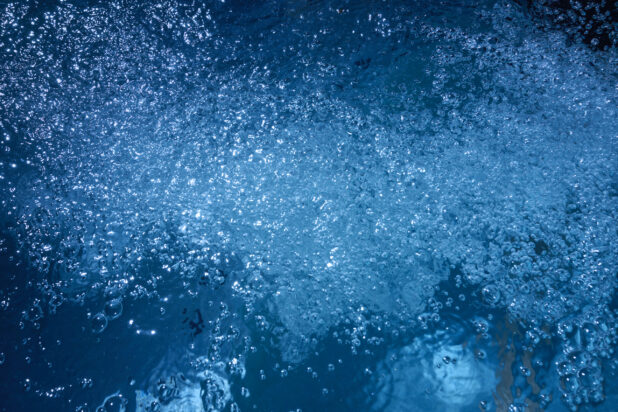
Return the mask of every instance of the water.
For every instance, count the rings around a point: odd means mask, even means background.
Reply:
[[[618,397],[616,370],[617,169],[616,50],[606,29],[599,41],[572,19],[563,24],[539,5],[532,9],[511,1],[376,2],[280,1],[18,2],[0,4],[0,190],[1,194],[0,361],[0,410],[151,411],[318,411],[614,410]]]

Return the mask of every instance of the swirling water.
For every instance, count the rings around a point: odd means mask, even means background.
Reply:
[[[526,5],[511,1],[222,1],[7,1],[0,4],[0,267],[0,377],[0,410],[119,411],[321,411],[614,410],[618,402],[616,359],[618,169],[615,43],[600,48],[591,33],[541,17]],[[610,13],[600,13],[594,27],[612,25]]]

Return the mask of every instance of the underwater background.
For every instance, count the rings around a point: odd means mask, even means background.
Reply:
[[[305,0],[162,0],[25,0],[0,3],[0,411],[566,411],[612,411],[618,409],[617,344],[618,204],[618,144],[616,6],[613,2],[483,0],[389,1]]]

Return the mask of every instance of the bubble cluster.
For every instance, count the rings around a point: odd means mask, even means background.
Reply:
[[[328,409],[340,398],[376,397],[366,408],[400,410],[423,390],[409,390],[412,375],[453,408],[505,408],[596,405],[604,401],[605,362],[615,357],[618,186],[616,180],[618,119],[614,70],[617,55],[606,2],[561,11],[556,0],[527,6],[504,0],[355,4],[345,1],[269,1],[262,3],[115,0],[107,3],[33,0],[0,4],[0,251],[1,255],[0,308],[11,345],[0,345],[0,366],[15,368],[17,381],[41,402],[58,398],[58,408],[110,410],[243,410],[269,403],[269,387],[304,387],[321,402],[302,398],[312,409]],[[346,348],[340,358],[320,359],[333,348]],[[355,367],[339,361],[347,355],[364,359]],[[281,405],[303,408],[281,393]],[[354,388],[330,383],[335,379],[355,381]],[[453,329],[470,338],[453,341]],[[89,376],[104,367],[110,377]]]

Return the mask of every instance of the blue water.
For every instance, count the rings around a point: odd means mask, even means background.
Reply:
[[[512,411],[615,410],[618,404],[616,337],[618,246],[618,130],[616,48],[606,31],[602,47],[583,26],[562,23],[515,1],[254,1],[30,1],[0,2],[0,411]]]

